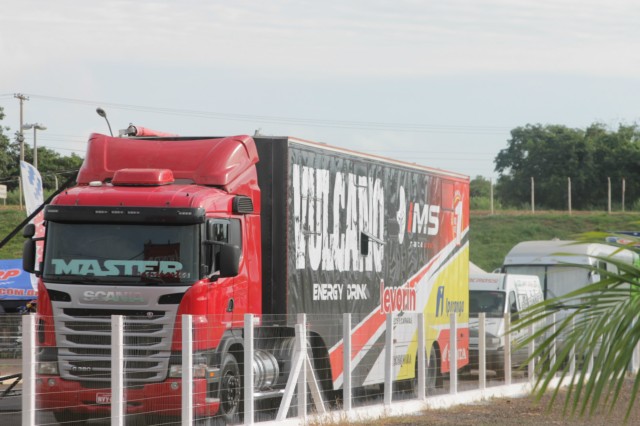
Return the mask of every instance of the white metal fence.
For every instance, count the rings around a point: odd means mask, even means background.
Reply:
[[[343,365],[342,386],[338,391],[328,392],[322,382],[323,368],[331,368],[325,363],[319,362],[308,330],[308,318],[302,314],[297,316],[294,327],[295,335],[286,340],[287,348],[282,348],[289,358],[287,369],[286,386],[266,399],[260,389],[265,387],[265,380],[277,381],[274,375],[264,374],[265,368],[258,352],[268,344],[256,336],[257,317],[245,315],[242,342],[242,352],[235,355],[243,360],[238,371],[250,371],[254,373],[239,375],[238,389],[242,389],[242,395],[234,395],[241,402],[240,415],[235,419],[237,423],[250,424],[296,418],[302,423],[311,415],[316,416],[332,412],[347,416],[350,412],[367,407],[380,406],[388,408],[408,400],[425,401],[447,394],[456,395],[474,392],[480,396],[489,389],[533,381],[535,366],[533,362],[514,370],[511,363],[511,345],[504,345],[504,378],[499,378],[486,366],[485,317],[481,314],[478,323],[478,363],[460,375],[455,369],[433,389],[428,386],[429,361],[426,356],[425,325],[423,314],[415,314],[418,326],[416,355],[417,377],[410,383],[394,381],[398,371],[397,358],[393,355],[397,347],[410,343],[394,333],[394,314],[387,314],[384,339],[366,343],[373,345],[383,344],[382,353],[384,377],[380,384],[355,387],[353,383],[367,383],[359,375],[373,367],[368,360],[357,358],[360,347],[354,349],[352,315],[344,314],[343,318],[328,318],[324,320],[342,322]],[[219,424],[224,422],[220,416],[205,412],[193,402],[200,390],[180,383],[193,383],[195,373],[202,377],[199,362],[193,355],[198,349],[197,332],[194,339],[194,317],[182,316],[182,345],[181,368],[175,368],[182,373],[170,387],[174,398],[179,400],[179,417],[163,417],[161,412],[137,413],[136,386],[129,375],[144,373],[145,366],[137,365],[130,348],[133,343],[127,333],[132,327],[127,317],[111,316],[111,326],[106,332],[110,341],[108,376],[111,393],[100,405],[95,400],[97,410],[92,424],[130,425],[151,424]],[[21,398],[21,424],[27,426],[64,423],[76,425],[83,423],[86,418],[55,416],[41,408],[39,388],[43,386],[56,386],[55,380],[36,374],[39,362],[36,343],[40,337],[36,315],[22,316],[22,334],[18,337],[22,346],[21,368],[19,372],[22,376],[21,392],[16,392],[15,386],[0,398],[0,406],[13,398]],[[458,336],[455,314],[450,319],[450,340],[448,349],[451,365],[456,365]],[[18,360],[14,354],[0,359],[0,374],[16,369]],[[61,413],[73,410],[74,399],[70,397],[60,399],[69,401],[69,407],[58,407]],[[632,369],[638,373],[638,347]],[[150,395],[162,402],[168,395]],[[571,357],[571,371],[576,370],[575,357]],[[593,367],[593,360],[583,363],[590,371]],[[532,354],[535,348],[532,342],[528,347],[528,354]],[[9,387],[11,383],[5,383],[1,392]],[[509,315],[503,319],[509,323]]]

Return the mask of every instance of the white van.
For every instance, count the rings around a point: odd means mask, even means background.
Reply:
[[[469,274],[469,320],[470,340],[469,344],[470,364],[472,368],[478,365],[478,313],[485,313],[486,368],[495,371],[498,377],[504,377],[505,320],[505,314],[510,313],[512,321],[517,320],[521,311],[543,300],[542,288],[538,277],[534,275],[522,275],[498,273],[487,273],[483,274]],[[523,347],[516,351],[512,350],[511,361],[513,367],[517,367],[524,363],[528,357],[527,347]],[[527,330],[512,333],[512,348],[515,342],[527,337]]]

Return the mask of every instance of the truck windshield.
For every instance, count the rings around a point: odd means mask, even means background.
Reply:
[[[73,224],[48,222],[43,277],[47,281],[75,283],[106,283],[183,285],[192,283],[199,278],[198,268],[199,226],[193,224],[177,226],[133,224]]]
[[[505,298],[505,292],[499,291],[479,291],[473,290],[469,292],[470,304],[470,317],[478,317],[479,313],[484,312],[487,318],[501,318],[504,316]]]
[[[592,283],[592,276],[588,267],[584,266],[558,265],[519,265],[515,266],[505,266],[506,273],[537,275],[543,285],[545,299],[560,297],[572,292]]]

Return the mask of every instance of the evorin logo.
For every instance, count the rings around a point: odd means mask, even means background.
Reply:
[[[438,289],[437,293],[436,306],[436,317],[438,317],[444,314],[445,306],[444,290],[444,286],[439,286]]]

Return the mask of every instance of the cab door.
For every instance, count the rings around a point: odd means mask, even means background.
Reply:
[[[235,288],[237,277],[220,277],[220,267],[221,245],[238,243],[240,232],[239,220],[226,218],[214,218],[207,221],[207,254],[210,264],[211,283],[209,285],[208,310],[209,322],[222,325],[225,330],[233,326],[233,317],[236,303],[235,296]]]

